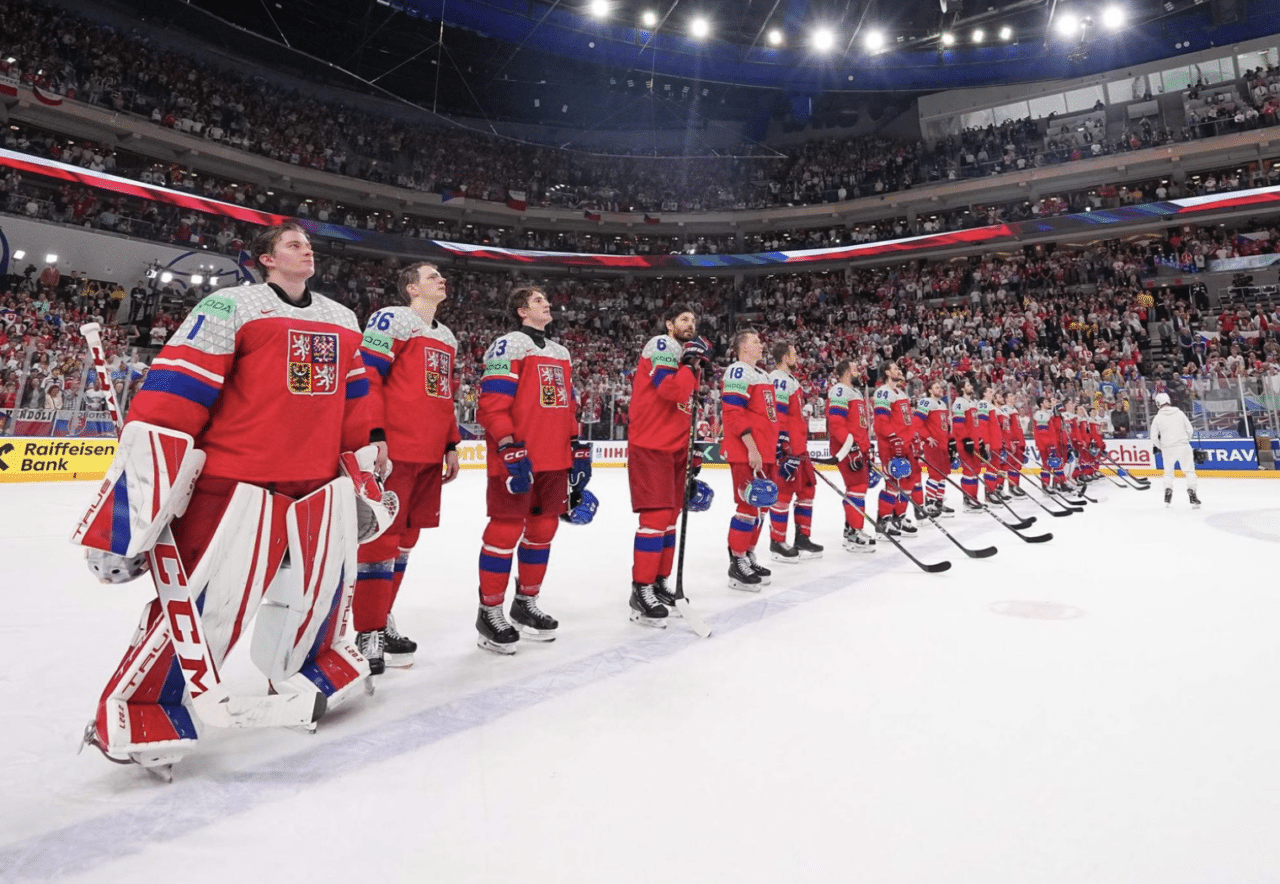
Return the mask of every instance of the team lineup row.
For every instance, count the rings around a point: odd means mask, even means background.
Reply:
[[[124,582],[150,572],[157,588],[84,736],[110,759],[166,772],[196,745],[203,727],[311,726],[390,665],[410,665],[417,645],[398,631],[391,613],[420,531],[440,525],[441,486],[457,478],[459,434],[453,400],[457,340],[434,316],[447,294],[444,276],[429,262],[405,267],[397,281],[406,304],[377,311],[362,332],[350,311],[308,289],[315,261],[305,232],[290,223],[262,231],[252,247],[265,284],[215,292],[197,305],[161,351],[124,421],[118,454],[72,539],[86,547],[91,570],[104,582]],[[478,645],[491,652],[513,654],[520,640],[553,641],[559,624],[538,603],[559,521],[590,522],[598,502],[590,491],[591,447],[578,441],[570,353],[547,335],[552,307],[541,288],[521,285],[510,294],[507,313],[517,329],[496,339],[486,351],[477,417],[487,436],[487,520],[479,553]],[[960,380],[961,395],[948,407],[940,384],[916,404],[902,391],[902,371],[890,363],[867,409],[859,364],[845,360],[829,393],[828,424],[832,452],[845,486],[845,549],[873,552],[876,532],[897,542],[917,530],[906,518],[909,498],[919,519],[950,515],[943,493],[954,458],[959,460],[966,509],[978,509],[979,476],[990,503],[1017,494],[1026,445],[1022,419],[997,390],[987,396]],[[691,307],[676,304],[663,318],[666,332],[647,341],[634,374],[628,476],[637,525],[632,559],[631,618],[658,628],[674,613],[696,618],[675,581],[677,524],[684,513],[710,505],[710,488],[697,480],[696,395],[712,356]],[[765,374],[760,335],[747,329],[736,334],[720,391],[735,507],[728,531],[729,586],[751,591],[770,579],[754,552],[767,516],[772,557],[784,563],[823,554],[809,536],[817,472],[807,450],[809,429],[795,348],[781,341],[772,348],[777,370]],[[1103,450],[1098,420],[1065,414],[1046,398],[1031,419],[1045,487],[1065,488],[1096,473]],[[250,657],[269,681],[263,696],[232,695],[218,671],[253,622]],[[883,473],[874,533],[864,531],[866,494]],[[794,503],[796,540],[786,542]],[[514,566],[516,591],[506,607]]]

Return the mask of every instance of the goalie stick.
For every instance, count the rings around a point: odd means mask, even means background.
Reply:
[[[193,710],[202,721],[212,726],[227,728],[287,726],[301,726],[312,730],[325,711],[327,702],[322,691],[313,697],[302,693],[285,693],[262,696],[231,695],[221,680],[204,637],[199,607],[187,579],[187,571],[178,554],[171,527],[166,526],[154,548],[147,556],[171,641],[182,671]],[[98,323],[88,323],[80,328],[100,373],[105,373],[105,356]],[[110,383],[107,383],[107,401],[118,435],[123,425]]]
[[[935,563],[926,563],[917,558],[892,536],[881,532],[879,536],[886,539],[920,568],[929,573],[939,573],[949,570],[953,564],[949,561],[945,560]],[[834,491],[840,495],[846,505],[851,507],[862,515],[867,522],[874,526],[875,522],[863,509],[852,502],[847,492],[843,491],[820,471],[815,470],[815,475]]]

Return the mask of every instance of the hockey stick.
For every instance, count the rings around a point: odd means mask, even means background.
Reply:
[[[193,710],[207,724],[218,727],[313,726],[325,712],[327,701],[322,691],[312,697],[302,693],[287,693],[262,696],[231,696],[222,682],[207,645],[198,601],[193,595],[187,572],[176,547],[170,525],[166,526],[155,546],[147,555],[172,646],[181,668]],[[90,349],[99,372],[105,376],[105,356],[98,323],[88,323],[80,329]],[[110,382],[107,378],[107,404],[119,435],[123,425]]]
[[[1035,477],[1028,475],[1026,471],[1015,465],[1014,470],[1027,480],[1027,488],[1023,489],[1027,499],[1031,501],[1054,517],[1064,517],[1082,511],[1082,506],[1069,505],[1051,494],[1044,485],[1037,485],[1039,480]],[[1064,510],[1053,509],[1046,506],[1028,491],[1028,488],[1034,489],[1039,493],[1044,495],[1049,499],[1065,507]]]
[[[916,557],[891,535],[881,533],[880,536],[888,540],[915,564],[923,570],[929,573],[939,573],[949,570],[952,565],[947,559],[936,563],[925,563]],[[820,471],[815,470],[815,475],[834,491],[840,495],[845,504],[861,514],[868,523],[875,524],[866,511],[851,501],[849,494],[841,489]]]
[[[1011,513],[1019,521],[1015,523],[1003,523],[1019,530],[1023,530],[1036,522],[1037,516],[1024,516],[1013,509],[1008,499],[1009,496],[1018,497],[1029,497],[1024,490],[1021,495],[1006,495],[1002,490],[1001,499],[997,502]],[[998,473],[1007,474],[1007,470],[1002,469],[992,464]],[[1009,487],[1021,490],[1019,485],[1009,481]],[[1001,460],[1007,460],[1014,455],[1005,453]]]
[[[672,594],[675,606],[682,617],[699,637],[706,638],[711,636],[712,630],[693,608],[684,592],[683,585],[683,570],[686,545],[689,508],[689,497],[688,488],[691,476],[696,440],[697,420],[701,405],[695,390],[690,396],[691,416],[684,475],[684,491],[680,522],[679,539],[677,554],[675,587]]]
[[[1023,535],[1021,531],[1033,523],[1023,518],[1010,508],[1011,512],[1021,520],[1017,523],[1007,523],[991,510],[988,504],[980,504],[982,512],[990,516],[1000,524],[1013,532],[1021,539],[1029,543],[1042,543],[1053,539],[1052,533],[1031,536]],[[947,475],[943,477],[951,484],[957,487],[963,492],[963,488],[955,483],[951,476]],[[979,459],[993,468],[989,461],[979,455]]]
[[[1101,454],[1106,460],[1115,470],[1116,474],[1122,478],[1129,486],[1138,490],[1150,490],[1151,484],[1149,480],[1144,477],[1139,477],[1133,476],[1130,472],[1125,469],[1104,449]]]

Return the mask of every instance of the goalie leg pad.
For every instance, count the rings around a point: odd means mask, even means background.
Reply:
[[[357,567],[357,524],[356,503],[349,478],[338,478],[288,506],[285,521],[291,567],[282,569],[266,591],[251,645],[251,659],[278,690],[320,691],[327,696],[329,709],[345,698],[361,678],[368,675],[368,664],[346,637]]]
[[[205,459],[204,453],[194,448],[192,436],[142,422],[133,422],[124,426],[117,451],[100,487],[98,495],[78,524],[71,538],[74,543],[128,557],[150,550],[171,521],[185,512]]]

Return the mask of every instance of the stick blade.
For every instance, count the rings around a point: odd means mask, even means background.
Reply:
[[[1019,535],[1025,542],[1032,543],[1042,543],[1047,542],[1053,539],[1053,535],[1051,532],[1040,535],[1032,536]]]
[[[977,558],[981,559],[988,558],[997,554],[998,548],[994,546],[984,548],[975,550],[965,550],[966,554],[971,558]]]
[[[676,598],[675,604],[684,620],[691,628],[695,634],[702,638],[708,638],[713,634],[710,627],[701,617],[685,597]]]
[[[939,573],[947,571],[952,567],[952,563],[948,560],[944,560],[936,563],[921,563],[920,566],[923,570],[929,573]]]

